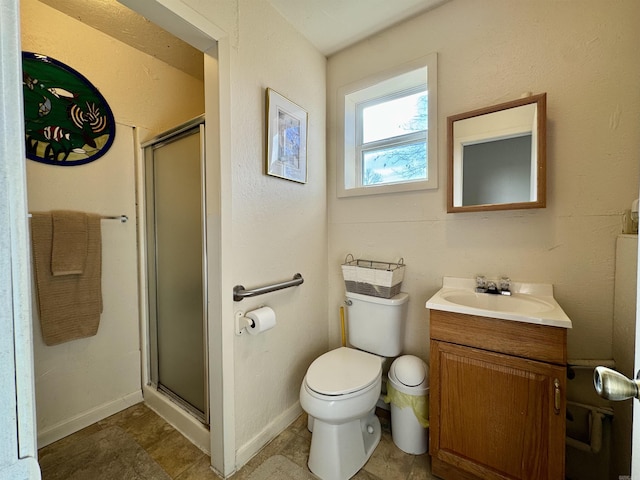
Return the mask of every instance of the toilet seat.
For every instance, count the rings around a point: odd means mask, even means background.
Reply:
[[[310,365],[306,375],[306,383],[309,388],[318,394],[332,396],[345,395],[365,389],[375,383],[381,377],[381,359],[373,354],[345,347],[341,347],[323,354]]]

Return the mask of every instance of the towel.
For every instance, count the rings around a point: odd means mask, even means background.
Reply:
[[[54,276],[51,271],[51,263],[53,232],[53,221],[51,213],[33,213],[31,220],[31,236],[39,315],[43,338],[46,345],[54,345],[76,339],[93,336],[97,333],[102,309],[101,274],[101,231],[100,216],[87,213],[87,255],[83,274]]]
[[[82,274],[84,270],[87,257],[88,243],[88,217],[86,213],[69,211],[52,211],[53,237],[52,241],[51,268],[52,274],[55,276],[75,274]]]

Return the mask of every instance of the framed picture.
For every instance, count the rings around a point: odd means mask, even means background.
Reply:
[[[266,92],[267,130],[267,147],[266,174],[301,183],[307,183],[307,112],[299,106],[279,94],[268,87]]]

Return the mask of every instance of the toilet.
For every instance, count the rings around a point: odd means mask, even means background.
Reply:
[[[308,426],[312,433],[311,445],[308,463],[309,469],[322,480],[347,480],[357,473],[365,464],[379,443],[381,435],[380,421],[375,414],[375,407],[381,395],[383,361],[398,356],[402,352],[408,295],[402,292],[389,299],[347,292],[346,296],[348,337],[351,347],[341,347],[325,353],[312,362],[304,378],[300,392],[300,404],[309,417]]]

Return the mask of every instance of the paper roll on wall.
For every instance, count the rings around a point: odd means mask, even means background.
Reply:
[[[272,328],[276,325],[276,318],[274,310],[269,307],[262,307],[247,313],[244,315],[253,321],[253,326],[249,326],[245,329],[252,335],[256,335]]]

